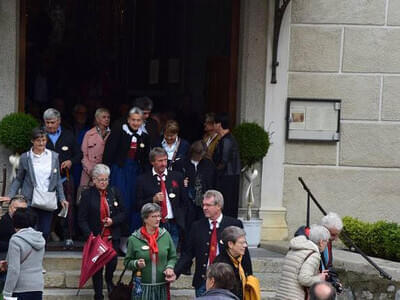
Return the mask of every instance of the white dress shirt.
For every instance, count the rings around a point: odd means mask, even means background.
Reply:
[[[50,150],[46,149],[44,152],[39,155],[34,153],[31,148],[30,152],[32,161],[33,169],[37,185],[36,188],[42,191],[49,191],[50,177],[52,170],[52,156]]]
[[[168,144],[164,138],[161,144],[162,144],[163,149],[167,152],[168,160],[172,160],[174,156],[174,154],[177,149],[176,149],[178,145],[178,136],[175,141],[171,146],[169,145]]]
[[[169,199],[168,190],[167,185],[166,188],[166,193],[165,197],[166,197],[167,210],[167,214],[166,219],[173,219],[174,217],[171,203]],[[166,181],[166,177],[168,174],[168,172],[166,168],[162,175],[162,179],[165,183]],[[157,176],[157,180],[160,181],[160,177],[158,175],[155,171],[153,167],[152,170],[153,176]]]

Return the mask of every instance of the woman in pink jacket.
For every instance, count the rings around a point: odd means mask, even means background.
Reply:
[[[80,185],[87,185],[90,181],[92,169],[93,169],[95,165],[102,162],[103,154],[106,141],[110,133],[109,125],[110,123],[110,114],[108,110],[104,108],[98,108],[95,113],[95,121],[96,125],[85,134],[81,148],[83,153],[83,157],[82,162],[83,169],[81,178]]]

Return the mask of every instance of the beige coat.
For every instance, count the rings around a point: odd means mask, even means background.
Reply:
[[[310,287],[313,283],[321,281],[319,275],[320,255],[318,247],[304,236],[299,236],[294,238],[290,242],[290,249],[286,256],[282,272],[279,286],[276,295],[276,300],[304,300],[305,296],[304,289],[303,287]]]

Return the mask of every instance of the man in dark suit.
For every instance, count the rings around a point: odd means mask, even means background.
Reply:
[[[73,213],[74,195],[73,178],[66,176],[71,173],[71,168],[73,164],[80,164],[82,157],[82,152],[72,132],[69,130],[61,126],[61,116],[60,112],[53,108],[49,108],[43,113],[43,117],[47,134],[48,140],[46,148],[54,151],[59,154],[60,168],[66,200],[69,202],[69,210],[66,222],[63,222],[63,231],[66,248],[72,248],[73,246],[72,236],[73,232],[74,218]]]
[[[196,290],[196,297],[199,297],[205,293],[206,271],[208,265],[212,264],[213,260],[221,251],[222,244],[218,242],[221,238],[220,236],[223,230],[229,226],[236,226],[243,228],[242,221],[222,214],[222,210],[224,205],[224,200],[222,195],[219,191],[213,190],[207,190],[203,197],[203,210],[205,217],[193,223],[191,227],[189,235],[184,247],[183,252],[176,265],[174,270],[177,277],[190,267],[194,257],[196,262],[194,275],[192,284]],[[243,262],[251,266],[249,253],[246,247],[246,252],[243,258]],[[213,239],[214,227],[216,232],[216,237]]]
[[[138,212],[145,203],[155,203],[159,204],[162,210],[162,216],[161,225],[168,230],[176,247],[178,245],[180,232],[185,228],[185,206],[186,201],[185,194],[183,191],[183,177],[181,173],[167,170],[167,153],[163,148],[155,147],[149,152],[149,159],[152,166],[152,170],[139,176],[137,183],[137,207]]]

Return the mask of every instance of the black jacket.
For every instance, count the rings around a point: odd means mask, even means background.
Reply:
[[[82,192],[80,205],[79,206],[78,223],[86,240],[92,232],[95,236],[101,233],[103,227],[100,218],[100,193],[96,187],[92,187]],[[113,221],[111,228],[112,239],[117,241],[121,236],[121,228],[126,219],[126,215],[121,194],[114,186],[113,188],[107,187],[107,200],[110,210],[110,217]]]
[[[187,207],[186,202],[187,201],[185,195],[184,196],[183,178],[182,174],[174,171],[168,171],[165,182],[168,195],[176,222],[181,228],[185,228],[185,211]],[[139,212],[144,204],[153,202],[153,196],[161,191],[160,184],[158,180],[156,175],[153,176],[152,171],[149,171],[139,176],[137,182],[137,209]],[[175,197],[171,197],[172,193]]]
[[[208,260],[211,233],[209,221],[206,217],[193,223],[191,227],[189,237],[184,246],[183,252],[175,267],[175,272],[178,277],[181,274],[191,266],[193,258],[195,258],[195,271],[192,284],[195,288],[199,288],[206,280],[206,272]],[[242,222],[240,220],[224,215],[220,224],[219,228],[217,228],[217,240],[220,241],[222,231],[229,226],[236,226],[243,228]],[[246,253],[243,259],[243,263],[250,266],[249,272],[252,273],[250,257],[248,250],[246,248]],[[219,243],[219,247],[220,253],[224,251],[221,243]]]
[[[240,175],[241,168],[240,163],[239,148],[235,138],[231,133],[228,133],[222,137],[219,141],[214,152],[213,156],[213,160],[216,166],[217,170],[217,176],[225,176]]]
[[[71,160],[72,164],[80,164],[82,157],[82,152],[71,131],[62,127],[61,134],[57,140],[55,146],[52,142],[49,137],[47,143],[46,148],[54,151],[59,154],[59,160],[60,164],[67,160]]]
[[[240,278],[239,272],[237,268],[236,269],[234,265],[228,254],[226,248],[224,251],[220,252],[220,253],[215,259],[213,263],[226,263],[230,265],[233,269],[235,274],[235,277],[236,281],[234,285],[234,289],[232,291],[239,299],[243,299],[243,293],[242,284]],[[251,261],[249,260],[244,260],[244,257],[242,261],[242,266],[244,270],[246,277],[250,275],[252,275],[252,268]]]
[[[8,250],[9,242],[11,237],[15,232],[15,231],[12,220],[8,212],[1,217],[0,222],[0,252],[7,252]]]
[[[123,124],[118,124],[117,127],[113,127],[109,136],[106,142],[103,157],[103,163],[108,165],[110,167],[115,163],[122,168],[125,163],[130,147],[132,136],[125,132],[122,128]],[[137,140],[137,148],[135,158],[139,163],[141,167],[142,171],[149,169],[149,163],[148,156],[150,149],[150,139],[148,135],[143,132],[140,136],[136,134]]]

